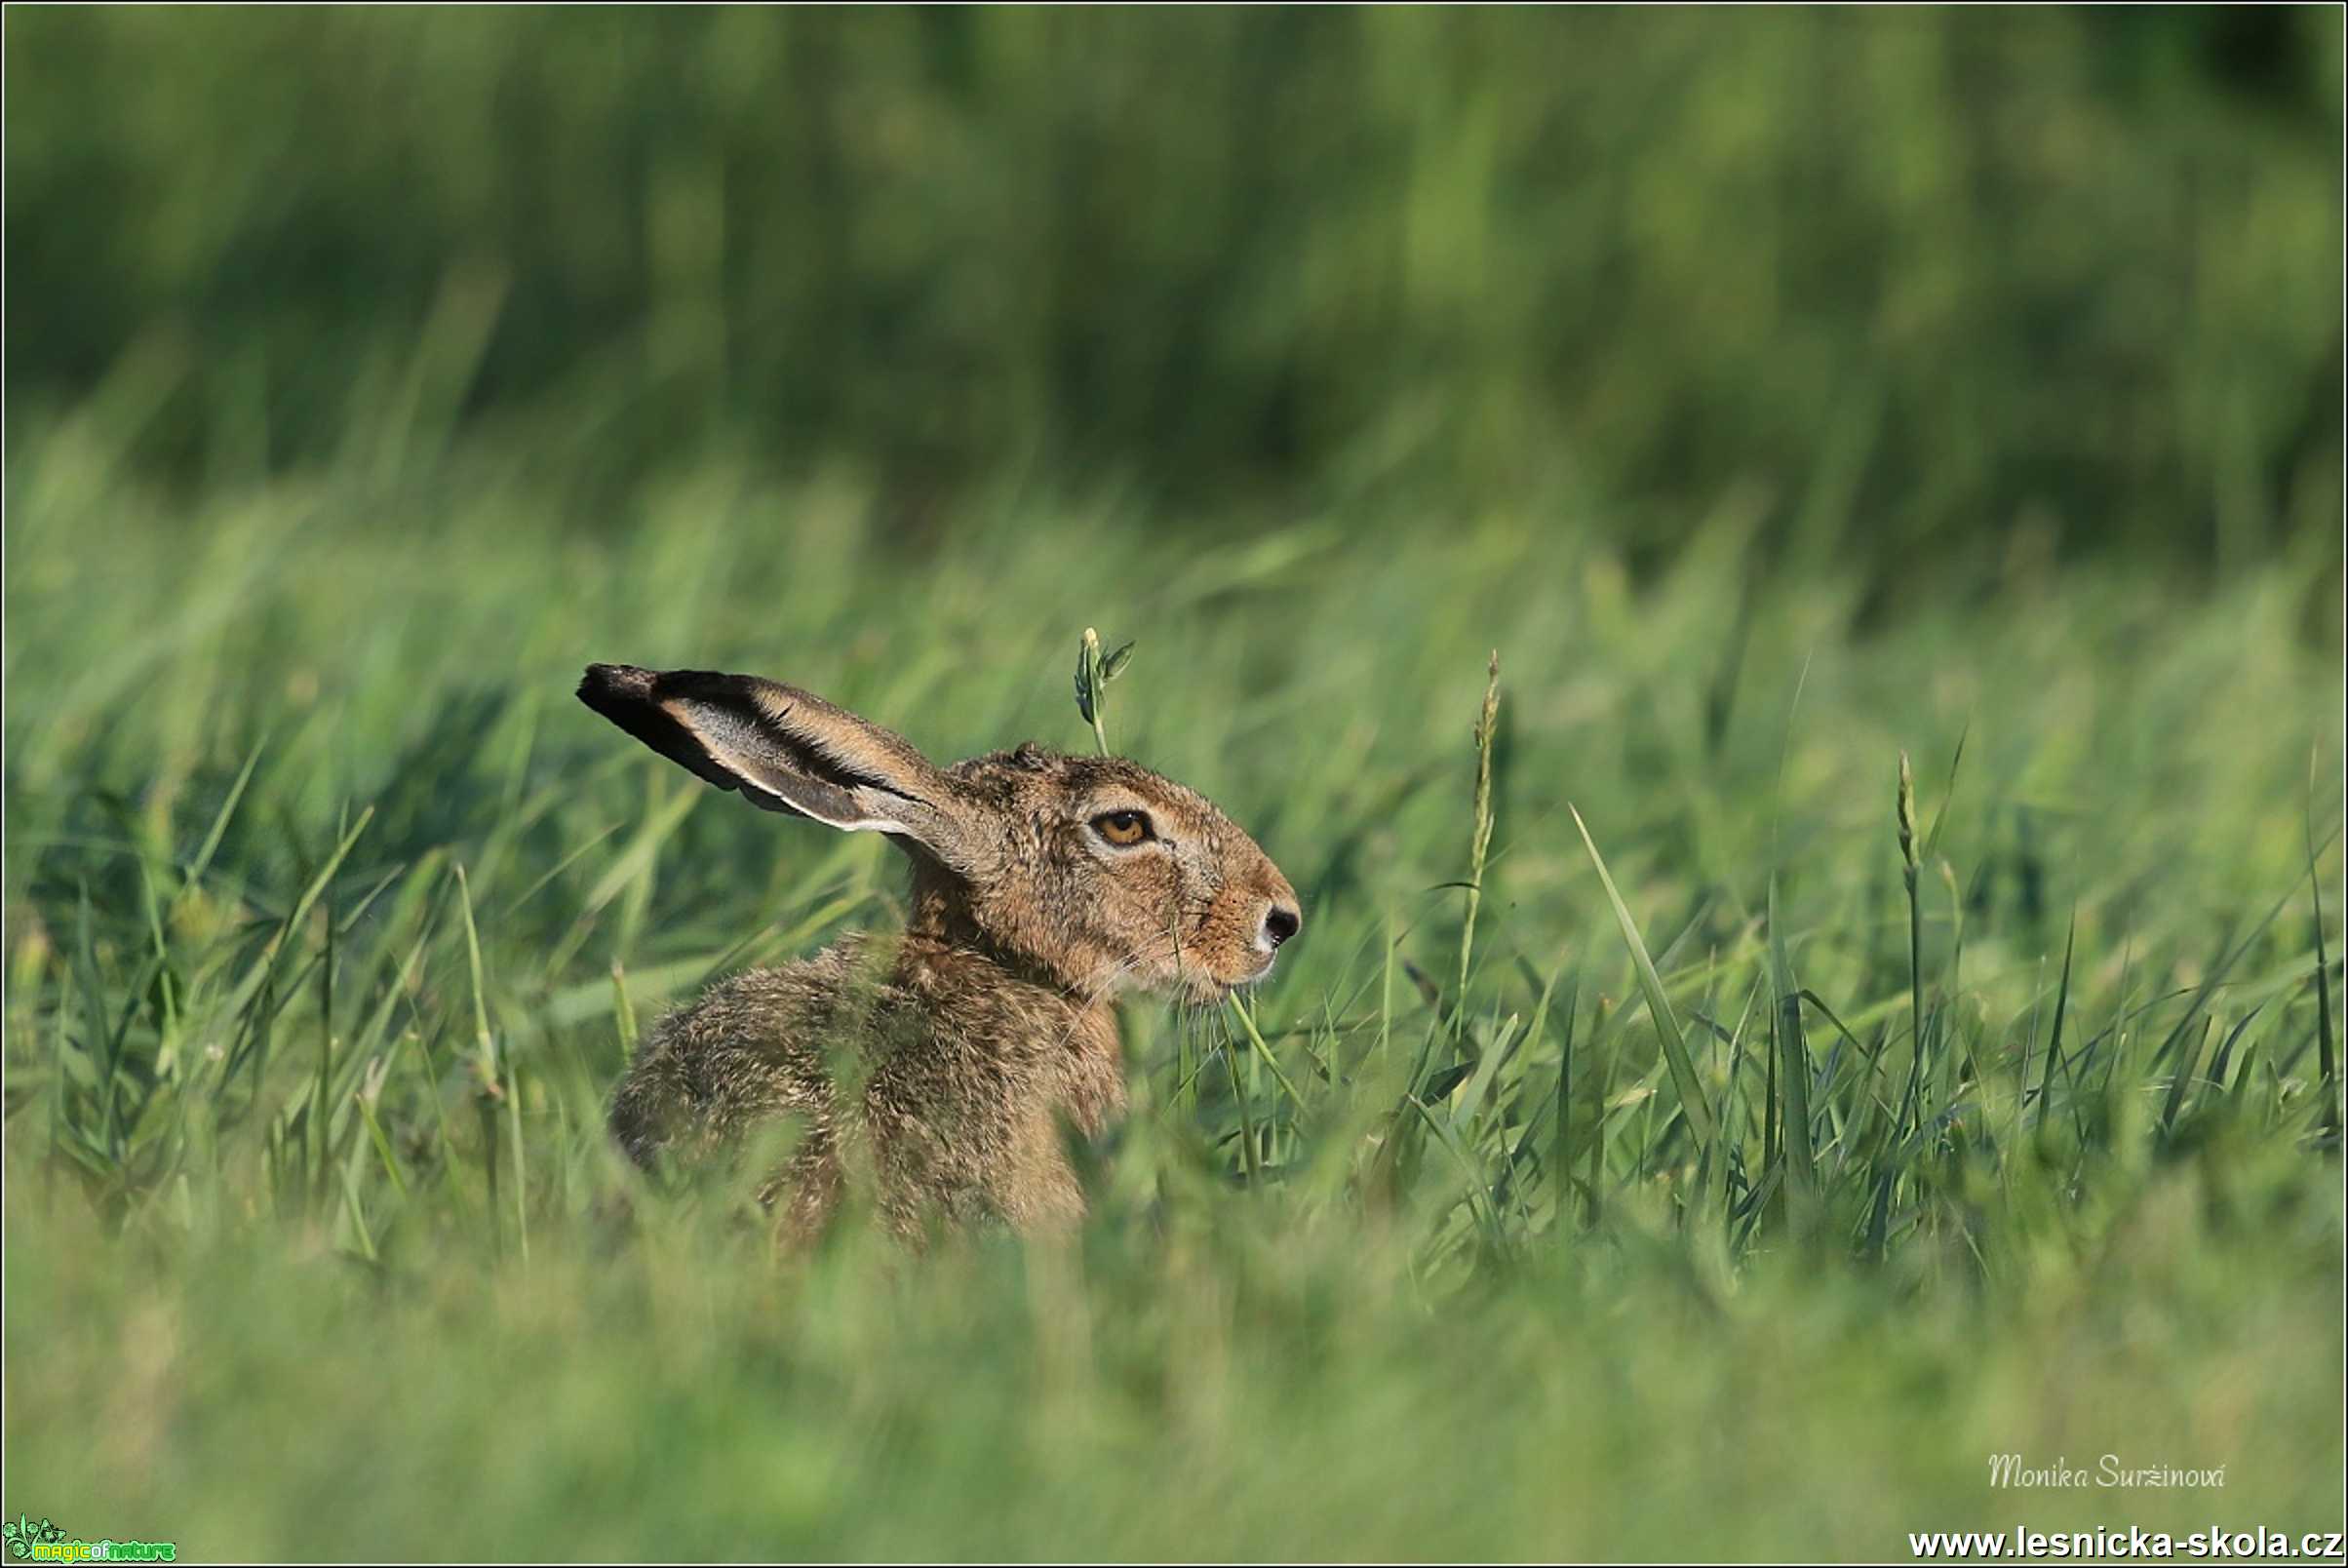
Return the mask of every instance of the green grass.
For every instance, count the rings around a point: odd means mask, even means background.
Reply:
[[[1857,574],[1756,575],[1732,512],[1660,576],[1634,578],[1570,493],[1462,515],[1372,503],[1268,525],[1242,543],[1176,546],[1141,503],[1022,489],[972,504],[919,556],[893,548],[865,490],[708,459],[609,497],[607,527],[585,534],[534,499],[528,451],[471,439],[389,469],[362,460],[167,495],[119,464],[120,415],[101,407],[11,452],[7,605],[7,1509],[212,1555],[1898,1555],[1910,1528],[2339,1524],[2342,1212],[2317,931],[2338,987],[2341,673],[2301,629],[2329,589],[2318,552],[2204,587],[2021,564],[1879,619]],[[640,1194],[631,1226],[599,1112],[633,1037],[709,976],[893,918],[898,871],[885,845],[743,810],[613,733],[568,697],[586,659],[749,668],[809,686],[952,757],[1028,737],[1089,750],[1068,676],[1084,626],[1137,646],[1109,698],[1113,740],[1226,803],[1297,882],[1308,927],[1250,1017],[1127,1009],[1134,1116],[1088,1166],[1097,1217],[1066,1252],[987,1236],[915,1261],[855,1239],[779,1268],[726,1191]],[[1993,1491],[1987,1458],[2227,1468],[2222,1492]],[[1896,787],[1902,750],[1916,778],[1912,927]]]
[[[614,8],[585,20],[553,10],[23,7],[7,17],[9,438],[23,441],[128,365],[176,371],[133,455],[195,483],[244,464],[414,457],[454,415],[529,433],[539,489],[596,528],[613,481],[662,473],[726,431],[740,448],[803,465],[852,459],[873,477],[879,531],[915,545],[1005,475],[1110,474],[1159,496],[1184,530],[1237,534],[1266,490],[1315,505],[1361,489],[1467,510],[1572,488],[1606,501],[1585,520],[1654,565],[1739,489],[1768,492],[1767,543],[1795,565],[1864,560],[1887,578],[1998,533],[2067,552],[2113,545],[2199,569],[2250,568],[2294,537],[2339,538],[2342,24],[2332,7],[2299,6],[1603,12],[1563,8]]]

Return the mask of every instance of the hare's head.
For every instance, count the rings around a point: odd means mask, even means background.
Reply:
[[[1129,983],[1208,1002],[1271,973],[1276,949],[1301,927],[1296,892],[1256,843],[1202,796],[1126,760],[1052,754],[1031,745],[939,768],[899,736],[794,687],[751,677],[594,664],[579,688],[582,701],[661,754],[767,809],[793,812],[841,830],[883,832],[913,857],[918,919],[957,940],[998,953],[1073,991],[1097,998]]]

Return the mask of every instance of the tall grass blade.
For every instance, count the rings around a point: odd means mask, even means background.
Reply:
[[[2037,1112],[2037,1125],[2043,1129],[2047,1115],[2053,1078],[2060,1058],[2061,1042],[2071,987],[2078,913],[2073,909],[2066,934],[2065,951],[2050,1039],[2040,1079]]]
[[[1781,1118],[1783,1147],[1796,1235],[1807,1235],[1816,1225],[1819,1195],[1812,1135],[1810,1099],[1811,1066],[1803,1026],[1801,993],[1788,957],[1779,909],[1777,880],[1773,874],[1767,893],[1772,973],[1778,1015],[1776,1033],[1783,1060],[1781,1080],[1783,1109]]]
[[[1699,1156],[1714,1142],[1716,1126],[1708,1099],[1696,1072],[1661,980],[1633,919],[1577,807],[1568,805],[1608,899],[1630,955],[1692,1134],[1698,1144]]]
[[[1909,1078],[1901,1099],[1900,1120],[1896,1129],[1896,1136],[1920,1118],[1919,1091],[1927,1054],[1927,1017],[1924,1005],[1922,916],[1918,881],[1920,863],[1916,847],[1915,800],[1908,756],[1902,749],[1898,762],[1897,824],[1908,916],[1910,997],[1912,1050]]]
[[[2319,1076],[2323,1099],[2318,1121],[2320,1142],[2336,1152],[2342,1145],[2342,1109],[2334,1020],[2328,985],[2328,959],[2326,948],[2318,853],[2315,842],[2311,789],[2307,838],[2316,962],[2314,979],[2318,1015]]]
[[[1490,655],[1487,686],[1473,732],[1477,763],[1472,804],[1472,825],[1468,876],[1466,882],[1465,907],[1460,948],[1457,1019],[1461,1020],[1461,1038],[1464,1042],[1472,1039],[1465,1025],[1474,932],[1481,901],[1489,843],[1493,829],[1492,789],[1493,749],[1499,705],[1498,677],[1499,662],[1497,648]]]

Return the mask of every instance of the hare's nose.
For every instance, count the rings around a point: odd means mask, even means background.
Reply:
[[[1269,949],[1275,949],[1296,934],[1301,926],[1301,915],[1295,908],[1275,903],[1269,907],[1263,921],[1262,937]]]

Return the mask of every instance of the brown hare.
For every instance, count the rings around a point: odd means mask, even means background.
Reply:
[[[1302,922],[1297,894],[1258,844],[1200,795],[1123,759],[1069,756],[1027,745],[939,768],[899,736],[799,689],[754,677],[590,665],[578,692],[585,704],[673,762],[768,810],[790,811],[839,830],[884,833],[912,861],[908,922],[893,944],[856,934],[802,961],[732,975],[654,1028],[616,1092],[609,1117],[614,1136],[639,1163],[665,1148],[689,1156],[726,1150],[766,1119],[792,1116],[802,1126],[788,1162],[762,1190],[787,1241],[819,1232],[845,1189],[844,1159],[869,1159],[879,1210],[892,1231],[917,1239],[930,1223],[997,1219],[1024,1231],[1061,1227],[1081,1215],[1084,1201],[1063,1147],[1061,1122],[1096,1135],[1125,1104],[1114,999],[1135,986],[1208,1004],[1265,976]]]

